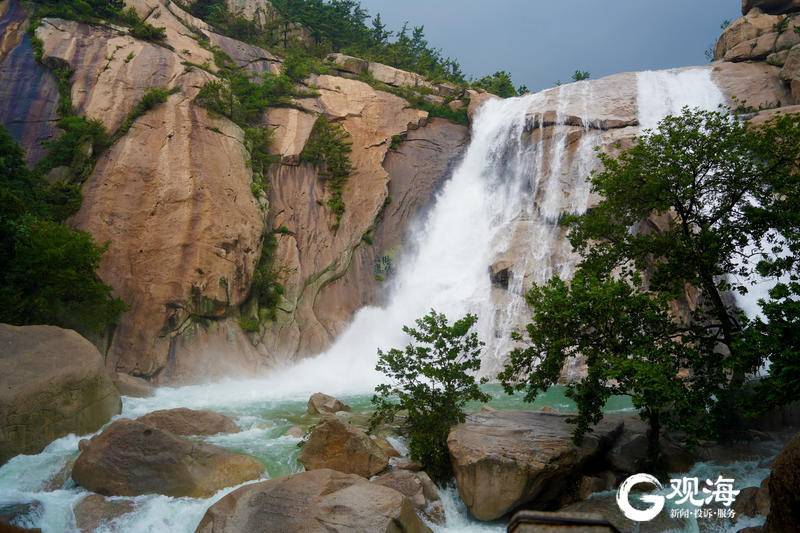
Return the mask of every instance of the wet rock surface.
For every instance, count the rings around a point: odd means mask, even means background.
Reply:
[[[368,478],[386,469],[389,463],[385,452],[363,430],[343,421],[333,417],[326,417],[323,421],[313,428],[298,458],[299,462],[303,464],[307,470],[326,469],[331,469]]]
[[[582,467],[588,462],[604,453],[621,433],[624,426],[623,419],[604,419],[579,447],[572,442],[573,426],[568,423],[566,416],[537,412],[509,411],[494,411],[468,415],[466,423],[454,427],[447,439],[459,494],[471,513],[480,520],[495,520],[521,505],[534,502],[544,505],[557,500],[573,479],[580,476]]]
[[[235,433],[241,431],[232,419],[224,415],[210,411],[196,410],[184,408],[154,411],[136,419],[137,422],[180,436],[202,435],[206,436],[224,433]]]
[[[119,420],[107,427],[101,434],[81,443],[81,453],[75,463],[71,476],[77,484],[91,491],[102,495],[131,496],[146,494],[162,494],[167,496],[205,498],[224,488],[260,477],[264,469],[262,464],[249,456],[233,453],[218,447],[181,438],[168,432],[132,420]]]
[[[223,498],[208,510],[197,528],[197,533],[253,533],[281,531],[301,531],[311,533],[348,533],[354,531],[395,533],[396,532],[421,533],[431,531],[418,517],[411,501],[398,491],[372,483],[358,476],[326,469],[322,469],[242,487]]]

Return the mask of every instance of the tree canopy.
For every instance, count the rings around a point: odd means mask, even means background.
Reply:
[[[769,357],[774,363],[768,380],[776,403],[790,399],[797,389],[797,284],[795,259],[797,250],[798,160],[800,153],[800,120],[795,116],[779,116],[756,128],[728,112],[685,109],[680,115],[665,118],[654,131],[647,131],[628,149],[616,156],[600,153],[601,169],[590,176],[592,190],[603,199],[584,215],[566,217],[571,244],[583,258],[571,284],[557,278],[544,285],[533,287],[527,297],[534,313],[523,346],[513,352],[501,377],[509,390],[525,389],[529,399],[556,382],[566,357],[584,356],[588,367],[587,378],[567,386],[580,407],[575,436],[579,437],[602,417],[602,405],[610,394],[629,394],[642,417],[650,422],[654,460],[661,423],[702,436],[704,426],[717,430],[732,419],[746,376],[754,374]],[[761,277],[787,275],[794,275],[793,281],[776,286],[770,301],[761,303],[767,319],[752,322],[736,307],[732,292],[744,296]]]
[[[377,407],[372,419],[373,427],[382,422],[393,421],[397,413],[402,411],[406,414],[404,426],[410,438],[409,447],[412,459],[420,462],[428,473],[437,481],[446,481],[451,475],[450,459],[447,447],[447,439],[451,427],[465,420],[464,407],[470,401],[486,402],[491,398],[481,390],[475,374],[480,369],[483,344],[472,329],[477,320],[477,316],[469,315],[450,324],[444,315],[433,311],[416,321],[416,328],[404,327],[403,330],[413,341],[403,350],[393,348],[386,352],[378,350],[379,361],[376,369],[390,378],[390,383],[378,386],[372,402]]]

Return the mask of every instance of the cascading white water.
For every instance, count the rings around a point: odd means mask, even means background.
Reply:
[[[428,216],[413,229],[414,240],[400,261],[387,307],[361,309],[345,332],[327,352],[263,378],[161,390],[151,399],[125,399],[123,417],[135,417],[154,410],[176,407],[211,408],[233,415],[245,431],[235,435],[212,437],[209,442],[254,454],[266,462],[270,475],[284,475],[300,468],[294,460],[297,440],[283,436],[289,424],[286,411],[302,413],[308,394],[319,391],[340,395],[368,394],[383,378],[374,371],[377,349],[400,346],[408,342],[400,329],[433,308],[453,319],[470,312],[479,314],[479,332],[487,344],[484,366],[490,372],[497,369],[508,349],[509,333],[523,323],[528,313],[522,295],[531,283],[544,281],[554,274],[569,276],[576,261],[557,223],[561,213],[585,211],[590,199],[586,178],[597,163],[593,148],[604,138],[594,115],[604,95],[595,95],[595,82],[583,82],[524,97],[488,102],[474,120],[472,141],[458,169],[438,194]],[[74,529],[73,507],[87,492],[68,482],[56,491],[42,488],[77,452],[77,437],[60,438],[38,456],[19,456],[0,468],[0,505],[36,501],[43,505],[27,525],[42,528],[47,533]],[[713,109],[725,101],[708,68],[639,73],[634,91],[641,128],[654,128],[660,119],[689,105]],[[133,499],[137,509],[106,524],[104,531],[193,531],[206,509],[232,487],[207,500],[145,496]],[[449,523],[436,531],[503,531],[503,525],[478,525],[469,518],[451,488],[444,495]],[[513,267],[507,290],[491,286],[489,266],[510,254]]]

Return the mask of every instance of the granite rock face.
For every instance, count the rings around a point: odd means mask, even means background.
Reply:
[[[96,431],[122,410],[120,397],[104,365],[103,358],[93,345],[74,331],[51,326],[31,326],[19,327],[0,324],[0,464],[19,454],[37,454],[52,441],[71,433],[84,434]]]
[[[59,117],[57,111],[59,95],[56,80],[48,69],[36,62],[30,36],[27,31],[28,26],[27,15],[19,0],[8,0],[0,4],[0,122],[19,143],[25,147],[28,163],[32,165],[39,161],[47,152],[41,144],[57,134],[55,123]]]

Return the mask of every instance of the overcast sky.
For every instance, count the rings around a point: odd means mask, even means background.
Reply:
[[[576,69],[587,70],[596,78],[613,73],[694,65],[706,63],[705,52],[721,33],[720,24],[727,19],[732,20],[740,16],[741,0],[360,0],[372,15],[379,11],[390,29],[397,29],[407,20],[412,25],[424,25],[430,43],[461,62],[464,73],[470,78],[500,70],[510,70],[517,85],[525,83],[532,91],[552,86],[556,80],[567,81]]]

